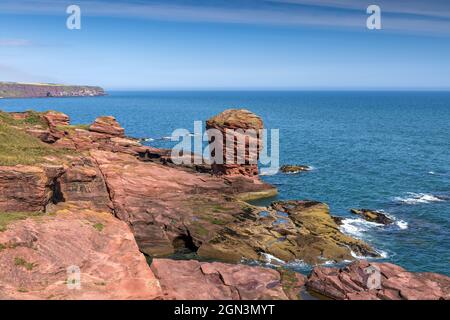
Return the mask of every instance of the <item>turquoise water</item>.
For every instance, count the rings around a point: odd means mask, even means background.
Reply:
[[[312,199],[327,202],[333,214],[347,218],[343,227],[348,232],[367,241],[386,256],[386,260],[399,264],[413,271],[430,271],[450,274],[450,93],[410,92],[150,92],[114,92],[108,97],[84,98],[0,100],[0,109],[11,111],[31,109],[40,110],[56,109],[70,115],[74,123],[90,123],[99,115],[114,115],[126,129],[128,136],[156,138],[148,144],[160,147],[170,147],[171,142],[155,139],[171,135],[173,129],[182,128],[193,130],[193,121],[206,119],[228,108],[247,108],[261,116],[267,128],[280,128],[280,142],[281,164],[306,164],[314,167],[313,171],[295,175],[264,176],[263,179],[279,188],[281,199]],[[383,210],[397,220],[393,226],[386,227],[365,223],[351,215],[348,210],[355,207]]]

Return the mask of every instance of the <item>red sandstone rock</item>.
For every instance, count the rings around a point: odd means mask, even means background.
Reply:
[[[18,165],[16,166],[0,166],[0,211],[10,211],[17,212],[21,211],[32,212],[43,211],[48,203],[51,199],[53,189],[55,184],[55,180],[62,172],[62,167],[50,167],[44,168],[36,166],[26,166]]]
[[[98,167],[94,160],[88,157],[81,157],[72,160],[70,164],[66,169],[64,173],[58,181],[58,188],[56,197],[60,197],[59,201],[76,203],[79,207],[81,204],[88,208],[100,210],[108,212],[112,210],[112,206],[106,184]]]
[[[280,274],[276,271],[271,269],[241,265],[236,265],[220,263],[202,263],[193,260],[187,261],[181,261],[162,259],[155,259],[152,263],[151,267],[155,275],[159,279],[164,295],[164,299],[171,299],[184,300],[188,299],[197,300],[253,300],[268,299],[287,300],[288,298],[286,294],[283,290]]]
[[[259,158],[259,152],[262,147],[262,142],[259,130],[263,129],[263,122],[259,117],[247,110],[241,110],[229,109],[210,119],[206,123],[206,130],[214,129],[218,130],[223,136],[223,141],[215,141],[215,136],[208,131],[210,142],[215,144],[219,150],[222,149],[223,155],[222,163],[212,163],[212,169],[214,174],[225,175],[244,175],[253,177],[258,175],[258,167],[257,162]],[[246,150],[240,157],[238,140],[244,142],[241,146]],[[227,143],[227,135],[234,134],[234,143]]]
[[[62,126],[68,126],[70,122],[70,117],[65,114],[60,112],[50,111],[43,115],[43,117],[47,122],[50,128],[54,128]]]
[[[148,266],[144,257],[139,251],[133,236],[126,224],[113,217],[110,213],[79,209],[70,207],[60,210],[54,215],[29,218],[11,223],[4,232],[0,232],[0,299],[154,299],[162,297],[159,283]],[[67,268],[71,266],[79,266],[81,273],[80,289],[70,289],[66,284],[68,277]]]
[[[123,137],[124,135],[124,130],[119,124],[114,117],[110,116],[106,116],[104,117],[100,117],[95,120],[95,121],[89,128],[90,131],[100,133],[106,134],[112,136],[116,136]]]
[[[429,300],[450,299],[450,278],[443,275],[431,273],[411,273],[398,266],[388,263],[370,263],[366,261],[360,261],[351,264],[341,269],[334,268],[316,267],[309,276],[307,282],[308,289],[314,291],[331,298],[341,300]],[[374,269],[380,271],[380,285],[371,273]]]

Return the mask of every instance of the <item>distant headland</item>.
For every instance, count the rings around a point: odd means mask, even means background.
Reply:
[[[100,96],[106,95],[105,91],[103,88],[96,86],[88,86],[66,85],[58,84],[36,83],[26,83],[4,82],[0,82],[0,98],[29,98],[52,97],[77,97]]]

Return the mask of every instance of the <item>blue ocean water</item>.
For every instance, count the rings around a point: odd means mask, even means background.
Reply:
[[[264,176],[264,180],[278,186],[280,199],[313,199],[328,203],[334,215],[345,217],[343,230],[365,240],[385,255],[385,259],[413,271],[432,271],[450,275],[450,93],[438,92],[111,92],[109,96],[90,98],[69,98],[0,100],[0,109],[7,111],[54,109],[67,113],[74,123],[90,123],[99,115],[115,115],[130,136],[158,138],[168,136],[177,128],[186,128],[193,132],[193,121],[206,119],[228,108],[246,108],[262,116],[266,127],[280,129],[280,144],[281,164],[306,164],[315,167],[312,171],[299,174]],[[386,227],[364,222],[349,213],[349,208],[382,209],[396,220],[395,225]],[[148,143],[158,147],[169,147],[170,141],[155,140]]]

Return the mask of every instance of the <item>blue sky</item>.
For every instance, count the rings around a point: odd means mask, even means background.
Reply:
[[[11,81],[101,85],[108,89],[186,89],[344,89],[450,89],[450,1],[392,0],[228,0],[126,1],[80,0],[76,1],[36,0],[1,0],[0,8],[0,80]],[[382,12],[382,30],[369,31],[366,27],[366,8],[371,4],[380,5]],[[68,30],[66,26],[66,7],[70,4],[80,5],[82,12],[82,30]]]

